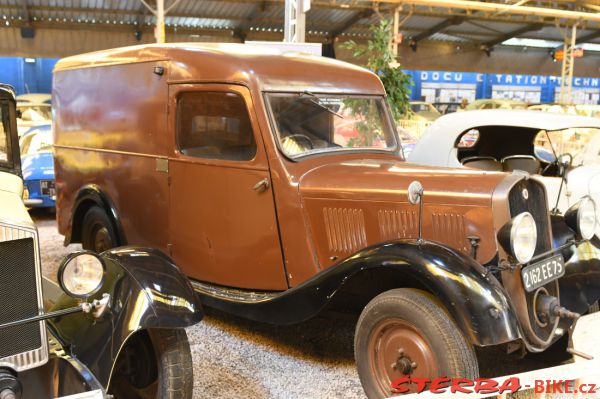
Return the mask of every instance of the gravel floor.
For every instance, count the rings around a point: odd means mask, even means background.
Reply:
[[[206,308],[207,315],[201,323],[187,330],[193,356],[195,381],[194,398],[238,398],[242,397],[263,398],[363,398],[364,396],[355,368],[352,349],[353,343],[354,321],[335,317],[322,317],[292,327],[277,327],[248,321]],[[63,247],[63,237],[58,234],[53,214],[45,211],[37,211],[31,213],[39,229],[44,274],[53,279],[59,264],[64,255],[81,248],[77,245]],[[554,365],[550,362],[532,358],[527,358],[518,362],[497,350],[485,350],[478,353],[482,376],[497,376]]]

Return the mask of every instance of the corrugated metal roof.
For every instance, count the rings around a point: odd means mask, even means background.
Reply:
[[[165,21],[168,26],[197,30],[199,35],[207,37],[212,36],[212,31],[233,31],[240,28],[252,32],[282,32],[284,23],[284,0],[257,1],[227,0],[180,0],[169,12]],[[140,0],[26,0],[29,12],[29,17],[33,24],[42,24],[44,28],[52,27],[70,29],[80,28],[87,29],[91,26],[100,25],[108,31],[114,26],[142,24],[148,26],[155,24],[155,16],[146,10]],[[370,36],[368,26],[378,23],[380,15],[391,15],[384,7],[392,7],[380,2],[379,13],[373,13],[367,18],[362,18],[350,26],[346,25],[373,3],[367,1],[345,0],[320,1],[316,0],[307,15],[306,28],[310,34],[325,35],[339,31],[345,26],[344,36]],[[523,24],[489,21],[471,21],[467,15],[467,21],[457,25],[449,26],[431,35],[428,40],[485,42],[519,29]],[[414,36],[435,26],[445,20],[440,9],[419,8],[420,14],[415,14],[405,21],[400,30],[408,36]],[[19,26],[27,19],[22,0],[0,0],[0,26]],[[529,31],[518,37],[562,40],[560,33],[551,25],[539,31]],[[403,10],[402,19],[407,15],[408,10]],[[166,0],[167,6],[175,0]],[[600,42],[600,38],[595,38],[593,42]],[[581,37],[588,32],[580,32]],[[223,35],[217,35],[221,41]],[[432,15],[421,15],[428,12]]]

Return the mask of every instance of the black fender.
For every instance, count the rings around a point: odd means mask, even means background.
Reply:
[[[276,324],[290,324],[303,321],[314,316],[349,284],[368,285],[367,279],[379,279],[386,289],[405,287],[420,288],[430,292],[447,311],[468,339],[475,345],[484,346],[505,343],[521,338],[515,311],[507,294],[496,278],[472,258],[438,243],[412,240],[402,240],[375,245],[357,253],[318,274],[303,284],[283,292],[267,296],[253,295],[258,300],[239,300],[239,295],[224,296],[225,288],[220,295],[211,294],[202,284],[194,285],[201,295],[204,304],[254,320]]]
[[[188,280],[171,260],[161,252],[157,250],[135,247],[122,247],[100,253],[106,267],[105,281],[102,287],[90,300],[100,299],[105,292],[110,295],[109,310],[101,317],[95,320],[90,314],[78,313],[51,320],[48,326],[64,347],[70,348],[71,355],[79,359],[96,377],[105,387],[109,386],[114,364],[122,348],[129,338],[138,331],[150,328],[181,328],[193,325],[202,320],[203,314],[200,302]],[[75,306],[77,301],[63,293],[55,302],[51,310],[57,310]]]
[[[597,238],[595,237],[590,241],[583,241],[564,248],[561,253],[565,261],[565,275],[559,279],[560,302],[562,306],[574,312],[582,314],[587,313],[591,305],[600,299],[600,250],[597,245]],[[555,215],[551,217],[554,247],[559,247],[575,239],[575,233],[565,224],[563,216]],[[572,320],[564,319],[560,322],[563,328],[570,326]]]
[[[70,231],[65,236],[65,245],[73,243],[80,243],[82,238],[81,233],[84,215],[90,207],[95,205],[104,210],[113,224],[114,231],[116,232],[119,246],[127,245],[127,241],[115,206],[109,195],[103,191],[97,184],[90,184],[81,187],[76,196],[72,211],[72,218]]]

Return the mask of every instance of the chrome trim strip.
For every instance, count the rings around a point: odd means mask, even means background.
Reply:
[[[278,291],[252,291],[229,287],[221,286],[190,280],[193,289],[197,292],[208,296],[224,300],[246,303],[258,303],[271,300],[279,296],[282,293]]]

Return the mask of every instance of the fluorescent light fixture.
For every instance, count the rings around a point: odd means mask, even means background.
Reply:
[[[553,41],[538,39],[514,38],[504,41],[501,45],[516,46],[525,47],[548,48],[556,48],[564,43],[557,41]]]
[[[36,59],[34,58],[25,58],[25,63],[35,63],[36,61]]]
[[[542,48],[554,49],[562,46],[564,42],[538,39],[516,38],[511,38],[511,39],[504,41],[502,45],[523,47]],[[600,51],[600,44],[592,43],[583,43],[575,45],[577,48],[581,48],[585,51]]]

